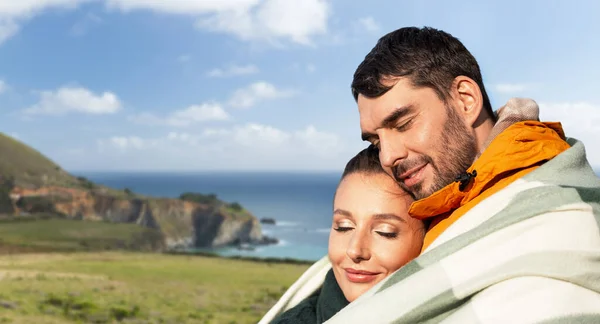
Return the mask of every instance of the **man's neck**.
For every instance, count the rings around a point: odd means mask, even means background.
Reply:
[[[483,151],[487,145],[486,144],[487,141],[490,136],[490,135],[495,124],[493,120],[490,118],[485,118],[487,119],[477,127],[474,131],[475,131],[475,135],[476,141],[479,151],[480,152],[484,152]]]

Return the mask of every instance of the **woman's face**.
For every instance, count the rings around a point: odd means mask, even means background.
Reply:
[[[419,255],[423,240],[423,223],[408,216],[408,210],[413,199],[399,187],[394,180],[384,174],[366,175],[359,172],[346,176],[341,182],[335,194],[332,228],[329,239],[329,255],[333,268],[334,275],[346,298],[350,303],[377,283]]]

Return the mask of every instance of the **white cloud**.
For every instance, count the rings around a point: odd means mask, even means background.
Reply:
[[[183,109],[175,111],[167,116],[163,117],[150,113],[144,113],[129,117],[130,120],[136,123],[151,125],[164,125],[178,127],[185,127],[197,123],[209,121],[222,121],[230,119],[229,115],[218,103],[205,103],[200,105],[193,105]]]
[[[569,129],[570,132],[585,133],[591,133],[600,132],[600,105],[595,105],[588,102],[540,102],[540,119],[544,121],[561,121],[564,127]]]
[[[288,39],[296,43],[304,45],[313,45],[312,37],[327,33],[327,22],[330,15],[330,6],[326,0],[265,0],[252,6],[220,11],[213,15],[199,20],[196,25],[199,28],[232,34],[243,40],[249,41],[258,40],[262,41],[275,42],[279,39]]]
[[[161,136],[144,138],[136,136],[115,136],[97,141],[101,152],[98,163],[106,165],[106,161],[118,157],[123,157],[120,169],[182,169],[191,170],[224,169],[282,170],[299,169],[341,169],[350,157],[357,153],[358,147],[346,145],[337,134],[320,131],[310,125],[303,129],[287,131],[270,125],[250,123],[224,128],[212,128],[190,132],[169,132]]]
[[[278,146],[284,143],[289,139],[290,135],[283,131],[273,127],[269,126],[251,123],[241,127],[236,127],[233,133],[233,137],[236,142],[242,145],[250,147],[256,147],[262,144]]]
[[[161,116],[154,113],[144,112],[127,118],[134,123],[150,125],[163,125],[177,127],[186,127],[198,123],[210,121],[225,121],[231,119],[230,115],[226,112],[220,104],[215,102],[211,102],[202,104],[190,106],[184,109],[175,111],[165,116]],[[293,96],[297,92],[287,89],[282,90],[267,82],[259,81],[237,90],[232,95],[228,103],[230,106],[238,108],[249,108],[261,102]]]
[[[112,137],[110,140],[114,145],[118,147],[123,149],[132,148],[140,149],[143,148],[144,144],[144,140],[138,137]]]
[[[252,84],[244,88],[236,90],[233,94],[229,102],[231,106],[239,108],[248,108],[253,106],[262,101],[269,100],[291,97],[296,94],[296,91],[286,89],[282,90],[267,82],[260,81]]]
[[[213,77],[230,77],[235,76],[255,74],[259,72],[259,68],[254,65],[250,64],[248,65],[241,65],[243,66],[235,65],[231,65],[224,69],[220,68],[216,68],[208,72],[206,76]]]
[[[504,94],[511,94],[520,93],[531,89],[535,86],[533,84],[525,83],[499,83],[501,84],[496,84],[492,87],[496,92]]]
[[[167,135],[167,139],[172,140],[188,141],[191,137],[190,134],[186,133],[171,132]]]
[[[209,14],[217,12],[221,12],[243,10],[248,10],[260,3],[261,0],[175,0],[164,1],[150,0],[106,0],[107,7],[120,10],[126,12],[137,10],[150,10],[156,12],[160,12],[172,14],[195,15]]]
[[[116,151],[120,153],[133,152],[138,152],[142,151],[147,152],[151,152],[164,151],[174,147],[184,148],[188,149],[196,145],[201,137],[181,132],[169,132],[166,136],[149,138],[144,138],[137,136],[114,136],[104,139],[97,140],[98,150],[103,153],[108,153]]]
[[[41,97],[39,102],[23,111],[27,114],[62,114],[74,112],[75,113],[98,114],[111,114],[115,113],[121,109],[121,104],[117,96],[111,92],[104,92],[101,94],[95,94],[89,90],[81,87],[62,87],[54,91],[45,91],[41,92]]]
[[[290,68],[292,70],[295,72],[299,72],[314,73],[317,69],[316,65],[309,63],[303,64],[296,62],[291,65]]]
[[[597,140],[600,135],[600,105],[587,102],[540,102],[540,121],[557,121],[561,123],[567,137],[573,137],[584,142],[590,163],[595,167],[600,167],[600,145]]]
[[[108,147],[116,148],[120,150],[125,150],[134,149],[138,150],[142,149],[147,148],[152,141],[148,141],[136,136],[113,136],[106,140],[99,140],[98,143],[101,149]]]
[[[378,32],[381,30],[381,26],[377,23],[373,17],[369,16],[368,17],[364,17],[359,19],[358,22],[360,28],[369,32],[374,32],[372,33]]]
[[[12,17],[29,16],[44,9],[55,7],[74,8],[85,0],[22,0],[18,1],[6,0],[0,1],[0,14],[7,17]]]
[[[208,128],[210,129],[205,129],[202,133],[202,135],[206,137],[217,136],[227,136],[232,133],[230,132],[232,131],[225,129],[212,129]]]
[[[303,129],[295,131],[286,131],[273,126],[255,123],[248,123],[244,125],[238,125],[231,128],[211,129],[207,129],[202,133],[202,137],[213,141],[220,139],[219,145],[231,146],[233,144],[238,151],[242,147],[250,149],[265,149],[262,153],[258,150],[256,154],[262,154],[273,149],[277,149],[277,152],[281,154],[295,152],[301,155],[308,154],[312,156],[324,156],[336,154],[345,147],[340,138],[337,134],[330,133],[317,130],[312,124]]]
[[[9,19],[0,17],[0,44],[1,44],[17,33],[19,29],[19,26],[13,21]]]
[[[313,37],[327,33],[327,25],[330,14],[330,6],[327,0],[175,0],[164,1],[150,0],[102,0],[109,10],[118,10],[124,13],[143,10],[174,15],[183,15],[197,18],[196,27],[200,29],[230,34],[246,41],[264,41],[276,43],[282,40],[288,40],[298,44],[313,45]],[[1,0],[0,5],[0,44],[18,32],[20,23],[47,9],[56,8],[73,9],[84,3],[93,0]],[[84,30],[76,27],[76,34]]]
[[[0,79],[0,94],[4,93],[7,90],[8,86],[4,80]]]
[[[82,36],[86,34],[90,28],[91,28],[95,25],[102,23],[104,21],[100,17],[92,13],[88,13],[88,14],[78,21],[71,27],[70,34],[74,36]]]
[[[331,153],[338,150],[343,147],[342,143],[339,137],[335,134],[324,132],[318,131],[313,125],[309,125],[307,128],[301,131],[297,131],[294,136],[310,149],[322,153]]]

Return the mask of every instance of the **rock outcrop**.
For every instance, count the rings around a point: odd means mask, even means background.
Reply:
[[[120,196],[100,191],[60,187],[43,187],[36,189],[29,189],[14,187],[10,195],[15,213],[22,215],[44,212],[62,215],[67,218],[89,221],[99,221],[137,224],[141,226],[158,229],[164,234],[167,247],[175,249],[182,249],[194,247],[214,247],[240,244],[244,243],[259,244],[265,242],[258,219],[242,208],[233,208],[228,204],[218,200],[205,204],[177,199],[142,197],[129,197],[125,194]]]

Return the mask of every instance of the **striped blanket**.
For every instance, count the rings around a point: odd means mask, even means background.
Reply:
[[[600,323],[600,181],[586,160],[584,144],[569,137],[569,149],[475,206],[447,229],[417,258],[375,286],[327,322],[332,324],[353,323]],[[292,307],[319,287],[331,266],[325,257],[310,268],[284,295],[259,323],[267,323],[279,313]]]

